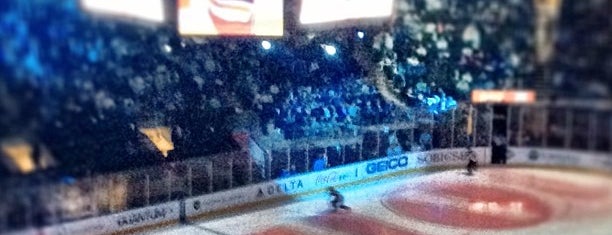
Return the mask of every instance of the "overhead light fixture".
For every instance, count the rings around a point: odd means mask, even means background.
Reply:
[[[328,55],[334,55],[338,52],[337,51],[335,47],[331,45],[322,45],[323,49],[325,50]]]
[[[171,128],[163,126],[147,128],[139,128],[139,131],[148,137],[148,138],[157,148],[161,152],[164,157],[167,157],[169,151],[174,150],[174,145],[172,141],[171,134]]]
[[[265,40],[264,39],[261,43],[261,45],[265,50],[269,50],[271,47],[271,43],[269,41]]]

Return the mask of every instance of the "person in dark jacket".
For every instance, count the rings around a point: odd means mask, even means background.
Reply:
[[[339,191],[338,191],[333,187],[329,187],[328,189],[329,193],[332,198],[331,203],[334,212],[335,212],[339,209],[350,210],[351,208],[345,205],[344,204],[344,199],[343,195],[341,195]]]
[[[497,136],[493,138],[491,150],[492,160],[491,164],[506,164],[507,160],[507,154],[508,150],[507,145],[504,138],[500,136]]]
[[[468,146],[466,154],[468,159],[468,163],[466,167],[467,169],[467,174],[469,175],[473,175],[473,171],[477,169],[478,164],[476,154],[471,148],[472,147]]]

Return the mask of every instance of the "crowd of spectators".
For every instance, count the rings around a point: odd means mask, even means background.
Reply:
[[[612,95],[612,26],[610,14],[612,7],[612,1],[588,0],[586,1],[563,1],[561,8],[561,15],[556,23],[556,47],[552,61],[552,84],[556,97],[569,97],[587,99],[609,99]]]
[[[532,59],[534,51],[532,26],[534,15],[531,3],[520,1],[503,1],[418,0],[414,1],[399,1],[397,5],[398,17],[394,22],[392,28],[385,33],[380,33],[373,47],[381,52],[380,62],[386,74],[393,81],[388,83],[394,93],[404,99],[416,103],[427,103],[427,97],[446,95],[460,99],[466,98],[472,89],[499,89],[517,87],[521,80],[531,78],[534,69]]]
[[[300,86],[293,88],[285,88],[287,95],[273,94],[278,88],[273,86],[269,95],[262,95],[265,97],[259,100],[264,104],[257,104],[257,110],[266,125],[266,135],[282,130],[281,134],[287,138],[292,139],[307,137],[337,137],[346,133],[356,135],[358,131],[358,126],[374,125],[396,121],[396,114],[401,111],[397,110],[395,106],[385,101],[383,97],[375,91],[375,87],[365,84],[360,78],[351,77],[344,79],[340,79],[337,84],[317,88]]]
[[[309,32],[297,26],[291,15],[287,14],[285,36],[272,41],[272,50],[260,48],[261,38],[202,37],[188,38],[177,35],[175,26],[168,22],[156,25],[83,12],[77,0],[10,0],[0,2],[0,75],[0,143],[21,138],[58,159],[61,183],[72,184],[76,177],[91,173],[122,170],[192,157],[200,157],[237,149],[231,135],[237,132],[247,133],[263,145],[288,140],[298,142],[304,139],[325,139],[359,135],[363,127],[380,125],[383,134],[375,138],[373,132],[364,134],[360,153],[365,157],[399,154],[403,151],[419,151],[448,146],[449,138],[462,147],[470,144],[466,128],[445,132],[427,123],[412,130],[410,139],[405,132],[384,130],[389,123],[424,119],[437,121],[445,128],[455,128],[441,114],[460,106],[459,102],[467,99],[471,89],[514,88],[536,76],[533,28],[536,11],[531,1],[509,0],[397,0],[395,13],[390,25]],[[608,0],[563,1],[556,55],[553,61],[553,85],[578,96],[609,97],[611,69],[609,9]],[[174,148],[165,159],[138,128],[169,127]],[[316,155],[308,169],[321,170],[331,162],[339,162],[329,151],[330,157]],[[453,121],[467,126],[468,108],[462,107]],[[289,165],[280,175],[285,176],[304,171],[304,166]],[[323,43],[336,44],[337,55],[327,55],[320,47]],[[411,113],[406,107],[429,111],[423,113]],[[488,140],[482,136],[476,136],[477,146]],[[524,142],[532,142],[539,138],[537,133]],[[10,174],[0,165],[0,176]],[[49,181],[47,172],[39,177]],[[361,30],[362,39],[354,36]]]
[[[355,37],[356,28],[337,29],[332,32],[306,32],[288,17],[284,38],[272,41],[272,50],[263,50],[258,38],[185,38],[177,35],[175,27],[169,23],[153,25],[90,14],[81,10],[77,0],[54,1],[50,0],[20,1],[3,1],[0,19],[0,35],[3,39],[0,68],[4,78],[0,80],[0,139],[17,137],[48,146],[64,167],[88,169],[118,169],[163,161],[155,149],[138,130],[143,127],[167,126],[172,129],[172,140],[176,147],[167,159],[206,155],[232,149],[231,132],[246,131],[256,138],[267,137],[274,139],[324,138],[357,134],[359,127],[403,120],[406,114],[405,107],[425,107],[435,114],[451,110],[475,88],[509,88],[532,76],[534,47],[532,37],[533,6],[530,2],[518,1],[448,0],[397,0],[397,13],[389,26],[366,28],[363,40]],[[339,53],[334,56],[326,55],[319,45],[330,42],[336,43]],[[382,71],[383,76],[375,78],[368,72],[370,66]],[[366,51],[370,57],[355,57],[356,51]]]

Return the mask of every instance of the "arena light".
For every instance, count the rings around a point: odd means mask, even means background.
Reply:
[[[265,40],[261,42],[261,44],[263,48],[263,49],[268,50],[271,48],[271,43],[269,41]]]
[[[364,34],[365,36],[364,32],[359,31],[358,33],[357,31],[357,35],[360,39],[364,38]]]
[[[163,46],[163,50],[167,53],[171,53],[172,51],[172,47],[170,45],[166,44],[164,45]]]
[[[472,103],[503,103],[507,104],[520,103],[533,103],[536,99],[536,95],[535,91],[529,90],[473,90],[471,94],[471,99]]]
[[[535,32],[536,58],[539,63],[546,63],[551,59],[554,53],[554,38],[557,21],[559,20],[561,5],[562,7],[562,0],[540,0],[534,1],[536,13],[535,22]]]
[[[136,18],[156,22],[163,22],[165,18],[164,15],[164,6],[162,0],[81,0],[83,7],[88,11]]]
[[[164,157],[167,157],[169,151],[174,150],[174,145],[172,141],[171,134],[171,130],[169,127],[159,126],[161,127],[143,128],[139,128],[139,131],[148,137],[150,141],[154,144]]]
[[[325,50],[328,55],[332,55],[332,56],[336,54],[337,52],[336,48],[334,46],[330,45],[322,45],[323,49]]]
[[[19,172],[23,174],[31,173],[37,168],[32,155],[33,153],[33,148],[29,143],[22,141],[15,141],[17,142],[6,143],[2,143],[1,147],[2,151],[7,158],[8,162],[8,167]]]

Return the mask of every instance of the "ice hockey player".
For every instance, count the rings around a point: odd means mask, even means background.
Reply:
[[[333,210],[335,213],[338,209],[338,208],[346,210],[350,210],[351,208],[345,205],[344,204],[344,197],[339,193],[341,192],[337,191],[334,187],[329,187],[328,189],[329,193],[332,198],[331,203]]]
[[[466,154],[468,159],[467,170],[467,174],[471,176],[472,174],[473,176],[473,171],[477,169],[478,164],[476,156],[476,153],[472,150],[470,146],[467,147],[467,152],[464,154]]]

